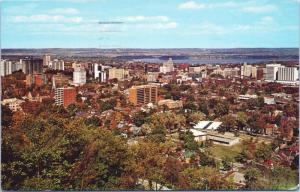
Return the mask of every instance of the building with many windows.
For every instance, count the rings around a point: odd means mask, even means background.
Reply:
[[[129,71],[122,68],[113,68],[109,69],[109,79],[115,79],[122,80],[129,77]]]
[[[67,107],[71,104],[72,104],[76,103],[76,89],[73,87],[62,87],[60,88],[56,88],[55,91],[55,104],[58,105],[64,105],[62,106]]]
[[[22,70],[24,74],[25,74],[42,73],[43,71],[43,59],[31,57],[28,57],[19,61],[22,63]]]
[[[51,61],[51,56],[49,54],[45,54],[43,57],[43,65],[45,66],[49,66]]]
[[[64,61],[62,60],[54,59],[54,60],[49,62],[49,67],[55,70],[64,70]]]
[[[267,64],[266,67],[266,75],[265,80],[268,81],[275,81],[277,80],[277,76],[278,68],[281,67],[281,64]]]
[[[279,67],[278,70],[278,76],[277,74],[278,79],[276,80],[281,81],[288,81],[293,82],[298,80],[298,71],[296,67]]]
[[[12,98],[8,99],[4,99],[1,103],[3,105],[7,105],[11,111],[15,111],[14,112],[22,110],[21,105],[24,101],[16,98]]]
[[[0,67],[1,72],[1,76],[4,76],[12,74],[13,70],[12,68],[13,66],[12,62],[7,60],[1,60],[1,67],[0,65],[1,69]]]
[[[158,90],[157,86],[153,85],[142,85],[140,86],[134,86],[129,89],[129,100],[132,104],[136,106],[139,105],[139,106],[148,104],[149,103],[156,104],[158,100]]]

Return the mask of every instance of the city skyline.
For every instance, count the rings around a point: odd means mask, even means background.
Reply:
[[[97,0],[29,1],[6,1],[2,2],[2,18],[1,48],[8,48],[212,48],[261,47],[273,48],[278,47],[298,47],[299,42],[298,33],[299,22],[298,11],[299,4],[298,0],[270,1],[266,0],[262,1],[249,0],[245,1],[233,1],[225,0],[219,1],[189,0],[138,2],[140,1],[117,1]],[[115,22],[110,24],[106,22]]]

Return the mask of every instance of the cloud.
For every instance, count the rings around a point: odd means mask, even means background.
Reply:
[[[243,13],[244,12],[253,13],[262,13],[273,12],[278,10],[277,6],[269,4],[267,5],[262,5],[258,6],[260,5],[249,6],[242,8]]]
[[[71,23],[79,23],[83,21],[84,20],[80,17],[68,17],[61,15],[53,15],[41,14],[37,14],[39,15],[23,16],[13,16],[12,18],[12,22],[19,23],[30,23],[34,22],[51,23],[66,23],[64,22]]]
[[[53,9],[49,11],[49,13],[54,14],[78,14],[79,12],[77,9],[73,8],[55,8],[57,9]]]
[[[273,12],[278,10],[278,7],[274,5],[270,4],[265,4],[259,5],[253,1],[243,1],[242,3],[238,3],[234,1],[228,1],[220,3],[201,3],[194,1],[188,1],[177,5],[178,9],[194,10],[207,9],[227,8],[234,8],[239,10],[243,12],[252,13],[262,13]],[[296,1],[300,1],[300,0],[293,0]]]
[[[165,16],[145,16],[140,15],[136,16],[130,16],[118,18],[117,19],[125,22],[125,26],[127,30],[132,29],[147,29],[151,30],[160,29],[173,29],[177,28],[178,24],[177,22],[171,21],[171,19],[169,17]]]
[[[201,9],[205,8],[205,4],[197,3],[194,1],[187,1],[189,2],[182,3],[178,5],[178,8],[181,9]]]
[[[157,21],[164,22],[168,22],[170,19],[166,16],[130,16],[126,17],[120,18],[121,20],[129,22],[153,22]]]
[[[182,3],[178,5],[178,8],[181,9],[195,9],[193,10],[202,9],[209,9],[222,8],[237,7],[238,5],[237,3],[230,1],[222,3],[198,3],[194,1],[187,1],[189,2]]]

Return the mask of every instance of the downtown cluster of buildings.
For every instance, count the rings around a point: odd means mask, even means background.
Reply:
[[[279,64],[253,65],[249,65],[245,63],[241,66],[236,65],[232,66],[228,65],[185,65],[183,64],[175,66],[171,58],[162,64],[162,66],[144,65],[143,73],[136,72],[135,68],[122,68],[103,64],[93,63],[72,62],[66,66],[64,60],[54,59],[52,60],[50,55],[46,54],[43,58],[27,57],[18,61],[1,60],[1,76],[4,77],[11,74],[16,71],[22,71],[26,76],[26,86],[34,85],[39,86],[45,85],[51,82],[54,93],[55,103],[66,107],[71,104],[76,102],[77,91],[76,87],[84,86],[88,81],[93,81],[101,83],[106,83],[111,80],[115,80],[119,81],[130,80],[133,76],[137,76],[148,83],[145,85],[133,86],[127,91],[129,101],[135,106],[140,106],[150,104],[166,105],[170,108],[174,108],[182,106],[182,101],[176,101],[169,99],[164,100],[159,98],[158,93],[158,87],[174,81],[179,84],[188,82],[193,83],[201,82],[202,80],[214,75],[226,78],[234,78],[264,80],[267,82],[275,82],[294,85],[298,84],[298,67],[289,67]],[[68,70],[72,74],[72,78],[63,73]],[[46,72],[50,70],[56,71],[56,73],[50,75]],[[20,103],[19,101],[11,100],[11,103]],[[13,106],[14,111],[18,108]]]

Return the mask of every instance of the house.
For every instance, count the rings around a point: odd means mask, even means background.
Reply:
[[[273,98],[264,97],[264,104],[271,105],[277,104],[276,103],[274,98]]]
[[[25,101],[15,98],[11,98],[9,99],[5,99],[2,101],[2,105],[8,105],[9,109],[13,111],[14,112],[21,110],[22,110],[21,106],[21,102],[22,103]]]
[[[220,126],[222,123],[223,122],[207,121],[199,121],[194,127],[194,129],[209,130],[217,130]]]
[[[194,129],[190,129],[190,130],[192,133],[194,137],[194,140],[198,142],[199,141],[205,141],[207,137],[206,136],[207,134],[205,132]]]
[[[268,135],[273,135],[275,132],[277,128],[277,125],[275,124],[266,124],[264,128],[265,134]]]

